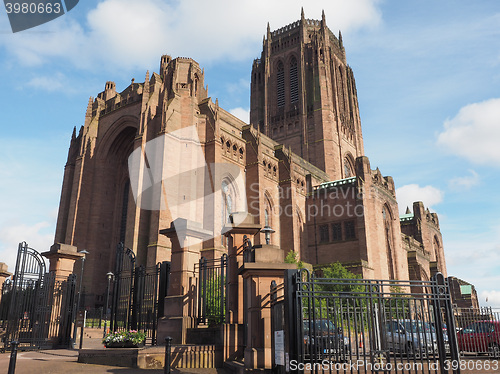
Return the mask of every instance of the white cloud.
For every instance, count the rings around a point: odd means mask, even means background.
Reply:
[[[59,72],[52,75],[38,75],[26,82],[25,86],[29,88],[33,88],[38,90],[50,92],[59,92],[72,93],[76,92],[69,83],[67,77],[63,74]]]
[[[473,187],[478,185],[480,183],[480,179],[478,173],[473,170],[470,169],[469,172],[471,175],[461,177],[457,177],[450,180],[449,182],[450,188],[457,190],[468,190]]]
[[[496,308],[500,308],[500,291],[492,290],[482,290],[478,296],[479,300],[481,306],[486,306]]]
[[[399,208],[400,214],[404,214],[406,210],[406,207],[411,207],[413,204],[413,202],[422,201],[426,207],[432,207],[437,204],[443,201],[444,193],[437,188],[430,185],[422,187],[416,184],[410,184],[401,187],[396,190],[397,199]]]
[[[236,107],[238,108],[231,109],[229,112],[233,115],[237,117],[246,123],[249,124],[250,120],[249,111],[249,109],[245,109],[240,107]]]
[[[69,62],[78,67],[92,68],[98,65],[110,69],[144,67],[156,64],[161,54],[169,53],[173,56],[190,56],[204,63],[225,58],[235,61],[258,56],[262,36],[266,31],[266,25],[269,20],[272,29],[282,27],[299,19],[302,2],[297,0],[285,1],[244,0],[236,2],[231,0],[215,0],[211,1],[187,0],[176,2],[157,0],[106,0],[98,3],[87,15],[86,24],[79,24],[71,13],[29,32],[5,35],[0,38],[0,44],[4,44],[9,52],[25,65],[35,65],[49,62],[53,58]],[[335,33],[340,29],[344,31],[375,26],[380,23],[381,15],[378,6],[379,0],[355,0],[347,2],[340,0],[328,1],[310,0],[304,10],[307,18],[320,19],[323,7],[327,17],[327,23]]]
[[[246,79],[240,78],[237,82],[233,82],[226,85],[227,89],[228,94],[237,94],[243,91],[250,92],[250,81]]]
[[[498,139],[500,139],[500,98],[494,98],[478,103],[467,105],[461,108],[458,113],[454,118],[446,120],[444,124],[444,131],[438,135],[438,144],[444,146],[452,153],[463,157],[476,164],[495,164],[500,167],[500,147],[498,147]]]
[[[54,235],[52,230],[53,228],[54,222],[48,222],[44,221],[30,225],[24,223],[4,226],[0,230],[0,261],[7,264],[10,272],[14,272],[18,246],[21,241],[26,241],[29,247],[33,248],[39,252],[43,252],[48,251],[53,243]]]

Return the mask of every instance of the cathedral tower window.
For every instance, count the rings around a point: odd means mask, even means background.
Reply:
[[[285,106],[285,80],[284,67],[282,62],[281,61],[278,63],[277,70],[277,106],[280,108]]]
[[[299,100],[298,76],[298,70],[297,61],[295,57],[292,57],[292,59],[290,63],[290,102],[293,104],[298,102]]]

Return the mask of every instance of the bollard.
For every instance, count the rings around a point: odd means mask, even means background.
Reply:
[[[171,345],[172,339],[170,336],[166,336],[168,337],[165,337],[166,346],[165,347],[165,359],[164,370],[164,374],[170,374],[171,372]]]
[[[16,361],[17,357],[17,349],[19,342],[17,341],[13,341],[10,343],[11,347],[11,352],[9,366],[8,370],[8,374],[15,374]]]

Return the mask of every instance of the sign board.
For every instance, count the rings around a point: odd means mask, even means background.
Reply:
[[[80,311],[77,313],[76,322],[76,327],[83,327],[85,318],[85,314],[84,311]]]
[[[282,330],[277,330],[279,331],[275,331],[274,341],[275,349],[275,364],[278,365],[284,366],[285,365],[284,344],[284,331]]]

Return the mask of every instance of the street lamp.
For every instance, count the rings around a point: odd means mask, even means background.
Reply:
[[[74,329],[73,334],[73,348],[76,343],[76,339],[77,327],[76,320],[78,312],[79,312],[80,306],[81,295],[83,278],[84,266],[86,255],[90,253],[84,249],[81,251],[77,253],[83,254],[82,259],[82,263],[80,279],[79,287],[75,317]]]
[[[106,274],[107,278],[107,282],[106,301],[106,307],[105,318],[104,327],[103,338],[105,337],[107,328],[107,324],[109,313],[108,304],[109,306],[109,295],[110,283],[114,275],[111,271]]]
[[[262,230],[261,228],[261,232],[265,234],[265,240],[267,245],[269,245],[271,240],[271,234],[275,232],[270,226],[266,225]]]

